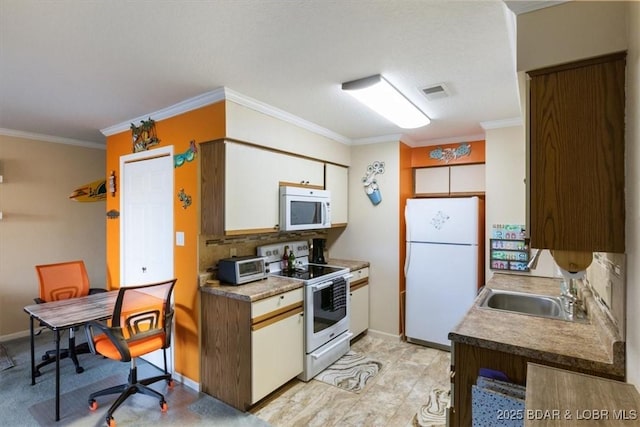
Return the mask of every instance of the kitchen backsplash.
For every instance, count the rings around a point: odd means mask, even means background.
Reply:
[[[617,326],[621,336],[625,338],[625,283],[626,279],[625,260],[625,254],[613,253],[595,252],[593,255],[593,260],[591,264],[587,269],[586,276],[588,282],[597,294],[603,303],[608,307],[612,317]]]
[[[314,231],[262,234],[238,236],[219,237],[203,235],[199,236],[199,271],[204,272],[211,267],[216,266],[219,260],[233,256],[241,256],[256,255],[256,247],[274,243],[298,240],[305,240],[309,241],[314,238],[327,238],[327,233],[326,229],[321,231]]]

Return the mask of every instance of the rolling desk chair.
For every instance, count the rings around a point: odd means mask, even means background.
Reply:
[[[171,295],[177,279],[167,281],[153,284],[120,288],[111,320],[105,323],[95,321],[88,323],[86,329],[87,337],[92,353],[100,354],[111,359],[130,363],[130,370],[127,383],[101,390],[90,394],[88,401],[91,410],[97,409],[96,397],[119,393],[118,397],[108,410],[106,420],[108,426],[115,426],[113,413],[129,396],[139,393],[158,398],[161,411],[166,412],[168,406],[163,395],[147,385],[163,380],[167,382],[169,388],[173,387],[173,379],[167,369],[167,359],[166,350],[171,344],[171,334],[174,311],[171,299]],[[164,373],[154,377],[137,380],[136,358],[159,349],[163,349],[164,363]]]
[[[39,281],[39,297],[34,299],[37,304],[72,298],[82,297],[91,294],[105,291],[104,289],[90,288],[89,281],[84,262],[82,260],[35,266]],[[89,346],[85,343],[75,346],[75,333],[73,327],[69,331],[69,348],[60,351],[60,359],[69,358],[73,361],[77,373],[81,373],[85,370],[79,365],[77,354],[90,353]],[[55,350],[49,350],[42,357],[43,362],[36,366],[35,376],[41,376],[40,368],[56,361]]]

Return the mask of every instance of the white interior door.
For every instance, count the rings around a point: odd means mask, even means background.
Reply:
[[[121,229],[120,268],[121,286],[130,286],[157,282],[172,279],[174,275],[173,233],[174,228],[173,209],[174,178],[173,167],[173,146],[156,149],[120,157],[121,185]],[[164,367],[162,351],[158,351],[145,356],[145,360],[159,367]],[[171,347],[167,353],[169,370],[173,372],[173,352]]]

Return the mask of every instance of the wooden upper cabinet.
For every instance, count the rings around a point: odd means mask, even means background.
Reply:
[[[624,174],[625,60],[627,54],[623,52],[529,72],[530,80],[530,234],[532,247],[574,251],[625,252],[624,231],[625,217]]]

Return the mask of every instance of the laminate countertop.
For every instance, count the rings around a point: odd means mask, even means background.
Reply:
[[[241,285],[230,285],[213,281],[216,283],[206,283],[199,288],[203,292],[235,299],[253,302],[257,301],[289,291],[301,288],[303,285],[303,281],[298,279],[274,276],[269,276],[265,279]],[[352,271],[369,266],[368,262],[362,261],[335,259],[328,259],[326,264],[335,266],[348,268]]]
[[[529,363],[527,369],[527,379],[524,423],[525,427],[552,426],[610,426],[638,425],[640,421],[640,395],[635,387],[631,384],[536,364]]]
[[[613,324],[597,304],[589,290],[582,290],[582,297],[590,319],[586,322],[557,320],[479,307],[488,292],[487,288],[556,296],[560,295],[560,287],[561,279],[556,279],[499,273],[495,273],[492,278],[478,295],[473,305],[462,320],[449,334],[449,339],[452,341],[540,360],[560,365],[601,373],[614,378],[625,378],[625,346]]]

